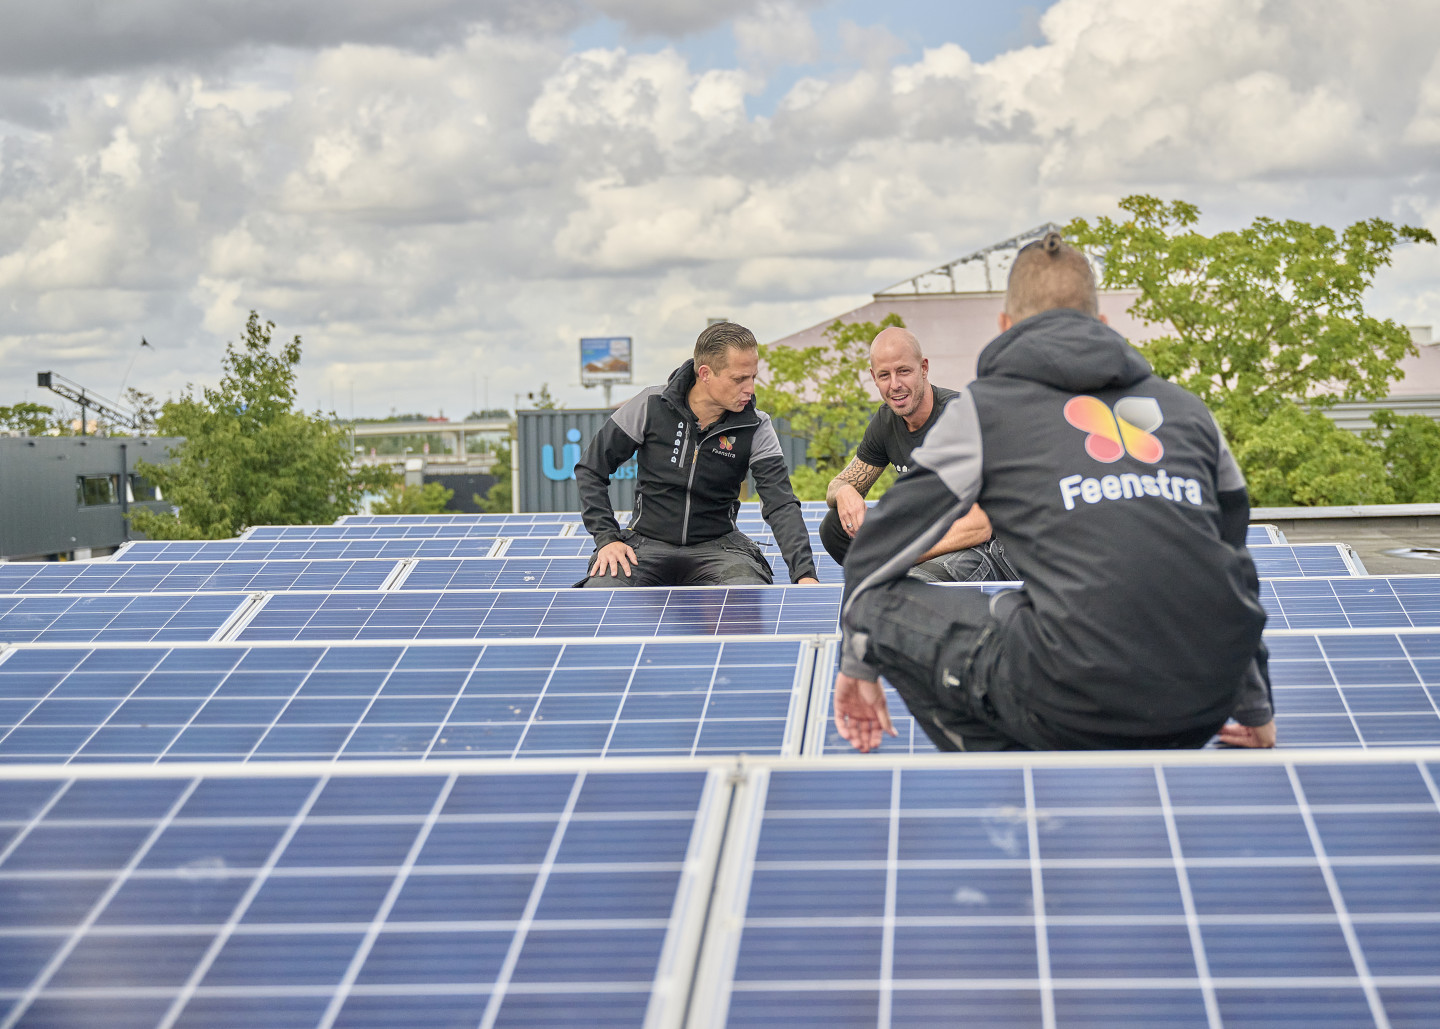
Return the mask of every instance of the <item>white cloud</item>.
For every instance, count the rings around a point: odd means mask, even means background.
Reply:
[[[312,406],[353,381],[360,411],[468,408],[472,374],[489,375],[492,404],[548,381],[566,403],[594,402],[573,383],[575,337],[600,331],[635,335],[642,378],[660,378],[711,315],[730,315],[771,339],[845,310],[870,291],[1044,220],[1109,211],[1120,196],[1142,190],[1199,202],[1215,228],[1266,214],[1338,225],[1373,215],[1440,226],[1440,10],[1424,0],[1397,0],[1398,17],[1379,18],[1357,0],[1210,0],[1158,6],[1141,0],[1061,0],[1041,19],[1042,42],[978,63],[957,44],[938,39],[913,58],[895,58],[888,34],[851,32],[849,63],[831,76],[802,78],[767,115],[753,113],[767,63],[810,46],[804,6],[780,0],[678,5],[645,0],[537,8],[534,17],[566,26],[599,10],[642,31],[688,32],[733,19],[740,67],[696,68],[676,49],[579,51],[505,4],[433,0],[416,9],[415,22],[450,29],[381,39],[402,15],[389,1],[354,5],[331,25],[300,25],[290,8],[273,30],[246,14],[215,68],[202,59],[223,44],[171,1],[154,0],[81,34],[72,51],[43,58],[76,78],[0,81],[0,199],[0,382],[30,381],[36,353],[71,362],[71,377],[113,387],[144,334],[165,358],[137,363],[131,382],[161,393],[216,374],[222,340],[236,338],[250,307],[307,340],[302,382]],[[1412,322],[1440,324],[1434,248],[1411,247],[1383,277],[1375,302]],[[179,20],[164,54],[135,45],[113,74],[88,75],[94,41],[138,39],[164,16]],[[39,12],[22,27],[32,41],[50,15]]]

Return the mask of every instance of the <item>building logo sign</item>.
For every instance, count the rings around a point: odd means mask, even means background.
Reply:
[[[566,431],[566,442],[561,446],[559,462],[556,458],[556,449],[551,443],[544,444],[541,449],[541,470],[547,480],[558,482],[575,480],[575,469],[583,454],[583,449],[581,445],[582,434],[579,429],[572,428]],[[612,479],[633,479],[637,475],[637,462],[632,458],[614,472]]]

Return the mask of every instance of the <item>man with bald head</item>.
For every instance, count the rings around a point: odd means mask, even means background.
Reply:
[[[1197,397],[1154,375],[1144,357],[1100,318],[1092,270],[1085,256],[1053,233],[1021,250],[1011,270],[1000,334],[979,356],[976,380],[946,405],[903,475],[868,514],[846,560],[841,669],[833,692],[836,729],[858,749],[868,752],[892,729],[880,675],[896,688],[920,727],[942,750],[1169,748],[1202,746],[1213,737],[1240,746],[1274,746],[1275,738],[1256,572],[1244,544],[1250,509],[1244,479],[1213,417]],[[1005,533],[1006,556],[1025,585],[990,595],[977,589],[937,587],[914,581],[906,572],[979,501]]]
[[[819,529],[822,545],[837,563],[844,564],[853,537],[863,524],[868,511],[865,496],[889,464],[902,474],[909,470],[911,454],[921,445],[946,403],[958,393],[928,382],[928,363],[914,334],[904,327],[884,328],[871,343],[869,370],[883,402],[872,417],[853,460],[829,484],[826,497],[830,508]],[[920,557],[910,575],[925,581],[972,581],[1013,579],[1013,574],[1003,558],[1003,550],[984,512],[978,506],[956,521],[946,535]]]

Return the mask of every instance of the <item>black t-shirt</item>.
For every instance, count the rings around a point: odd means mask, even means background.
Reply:
[[[957,391],[930,384],[932,395],[932,410],[928,420],[917,430],[911,433],[903,419],[883,402],[870,420],[857,452],[858,460],[874,467],[882,468],[887,464],[894,465],[898,473],[902,474],[909,470],[910,456],[922,443],[948,401],[958,395]]]

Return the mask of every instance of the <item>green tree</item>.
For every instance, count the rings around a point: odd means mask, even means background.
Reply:
[[[358,510],[363,493],[385,489],[397,482],[394,472],[373,468],[351,469],[346,429],[295,408],[295,378],[303,347],[299,336],[272,352],[273,323],[263,322],[251,311],[241,343],[227,344],[219,386],[195,392],[193,387],[164,405],[157,421],[158,433],[185,439],[171,451],[171,462],[163,465],[138,462],[135,470],[161,489],[178,511],[162,515],[139,508],[132,511],[133,527],[152,538],[198,539],[231,537],[251,525],[325,523]]]
[[[1136,287],[1141,293],[1130,312],[1149,322],[1168,325],[1172,330],[1140,347],[1157,372],[1206,400],[1236,442],[1290,402],[1320,408],[1340,400],[1381,398],[1400,375],[1399,360],[1415,352],[1405,327],[1365,313],[1362,295],[1401,241],[1436,242],[1429,230],[1374,219],[1353,224],[1342,232],[1301,222],[1257,218],[1248,228],[1206,236],[1192,229],[1201,212],[1192,204],[1137,194],[1119,202],[1127,219],[1073,220],[1066,236],[1103,259],[1102,285],[1107,288]]]
[[[499,446],[496,451],[496,457],[491,472],[497,479],[484,497],[474,493],[471,498],[482,511],[490,513],[511,513],[513,503],[513,488],[511,446],[508,441]]]
[[[555,401],[548,387],[548,382],[542,384],[538,392],[529,394],[529,398],[533,401],[534,407],[539,410],[560,410],[562,406]]]
[[[455,491],[438,482],[433,481],[417,486],[398,484],[390,487],[381,499],[372,504],[371,509],[374,514],[392,515],[401,514],[434,514],[446,511]]]
[[[1337,426],[1319,410],[1306,411],[1294,403],[1286,403],[1249,431],[1235,449],[1235,457],[1245,471],[1251,502],[1257,506],[1318,506],[1392,503],[1396,500],[1383,451],[1372,443]]]
[[[1377,427],[1364,433],[1365,438],[1379,449],[1397,503],[1440,503],[1440,424],[1422,415],[1396,416],[1392,411],[1382,410],[1371,415]]]
[[[903,326],[903,320],[892,312],[880,322],[844,323],[837,319],[825,330],[823,343],[800,348],[766,344],[759,349],[766,373],[756,392],[756,405],[773,417],[786,419],[795,434],[808,438],[807,454],[814,467],[792,469],[792,484],[799,499],[824,499],[829,480],[850,462],[877,404],[865,386],[869,371],[869,344],[884,327]],[[883,479],[868,494],[873,498],[879,496],[890,483]]]
[[[35,436],[48,434],[57,429],[57,423],[53,408],[35,403],[23,402],[9,407],[0,407],[0,430],[14,431],[26,436]]]

